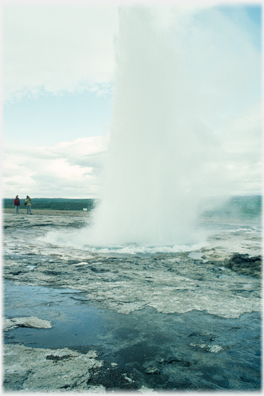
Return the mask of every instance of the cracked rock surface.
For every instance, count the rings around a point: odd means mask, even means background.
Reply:
[[[4,389],[10,391],[61,391],[100,392],[122,390],[152,391],[175,390],[259,390],[261,385],[260,353],[261,317],[261,234],[258,225],[220,224],[216,232],[210,234],[207,243],[203,246],[176,251],[157,252],[151,251],[128,253],[123,250],[115,251],[92,249],[87,245],[75,243],[79,235],[84,235],[90,216],[52,213],[18,216],[9,213],[4,215],[3,253],[4,305]]]
[[[4,351],[5,381],[5,391],[13,390],[32,391],[41,391],[78,390],[94,390],[88,384],[90,376],[90,370],[101,367],[102,362],[98,360],[95,351],[90,351],[84,355],[66,348],[54,350],[37,348],[39,349],[26,347],[22,345],[6,345]]]

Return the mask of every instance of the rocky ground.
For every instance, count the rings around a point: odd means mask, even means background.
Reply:
[[[262,272],[262,260],[261,255],[255,256],[251,256],[251,258],[248,254],[244,254],[234,253],[229,260],[225,260],[224,263],[225,267],[229,268],[233,271],[237,272],[239,274],[245,275],[257,278],[261,278]]]
[[[32,216],[36,216],[44,218],[46,216],[50,216],[69,217],[67,216],[74,217],[85,217],[90,216],[90,212],[80,211],[76,211],[64,210],[66,211],[58,210],[53,210],[41,209],[35,210],[37,209],[32,208]],[[27,211],[26,206],[24,207],[21,206],[19,210],[19,214],[18,216],[22,215],[23,216],[29,216],[31,215],[27,215]],[[8,208],[4,208],[6,209],[3,209],[3,214],[15,214],[15,209]]]
[[[87,353],[79,353],[66,348],[54,350],[53,349],[29,348],[22,345],[14,345],[8,344],[4,348],[5,359],[4,363],[6,368],[5,373],[5,391],[15,391],[20,390],[33,392],[40,391],[44,391],[85,390],[87,389],[87,384],[91,376],[90,371],[100,367],[103,363],[98,360],[95,352],[91,351]],[[103,391],[105,388],[98,386],[91,386],[89,391]]]
[[[32,216],[22,213],[18,215],[6,210],[3,220],[5,316],[4,325],[4,389],[10,391],[73,391],[103,392],[113,390],[161,391],[168,390],[259,390],[261,385],[260,355],[261,273],[261,256],[236,253],[222,257],[217,249],[205,248],[198,254],[183,253],[135,255],[91,253],[85,250],[57,248],[41,241],[49,230],[71,230],[82,229],[89,221],[89,213],[81,212],[32,211]]]

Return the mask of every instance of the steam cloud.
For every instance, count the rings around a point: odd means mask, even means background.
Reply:
[[[179,15],[176,9],[168,9],[167,18],[162,17],[160,8],[131,7],[120,10],[119,38],[116,42],[116,67],[113,117],[107,163],[102,191],[101,203],[94,212],[94,223],[89,238],[89,243],[104,245],[113,244],[166,245],[196,242],[198,234],[195,226],[201,205],[209,196],[221,197],[231,193],[231,185],[226,176],[225,157],[221,140],[216,131],[249,104],[253,97],[259,71],[254,53],[246,39],[241,46],[241,31],[216,10],[211,10],[204,20],[193,15]],[[246,56],[242,65],[240,60],[243,52]]]

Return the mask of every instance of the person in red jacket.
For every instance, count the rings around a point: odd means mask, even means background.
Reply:
[[[18,194],[14,200],[14,202],[16,213],[17,214],[19,214],[20,198],[19,200]]]

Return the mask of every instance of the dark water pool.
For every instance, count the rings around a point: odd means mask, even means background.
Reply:
[[[5,332],[4,343],[22,343],[27,346],[37,348],[57,348],[68,347],[83,352],[94,349],[98,352],[100,360],[105,360],[100,374],[90,380],[93,385],[102,384],[108,389],[137,389],[143,386],[159,390],[259,390],[261,386],[261,321],[260,314],[255,312],[243,315],[236,319],[226,319],[203,312],[193,311],[182,314],[168,314],[160,313],[150,307],[125,315],[104,309],[98,305],[93,304],[85,294],[77,290],[23,285],[17,285],[8,280],[4,284],[4,315],[8,318],[24,316],[32,316],[51,321],[52,329],[18,328]],[[129,375],[133,382],[124,381],[124,375]],[[113,362],[115,366],[114,371],[111,367]]]

